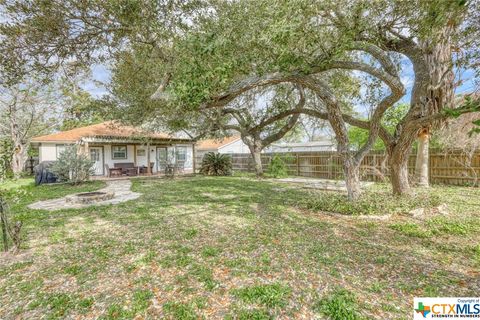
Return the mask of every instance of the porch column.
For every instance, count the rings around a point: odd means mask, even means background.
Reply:
[[[134,150],[133,152],[134,154],[134,165],[136,168],[137,164],[137,151],[136,153],[137,149],[137,145],[135,144],[133,145],[134,149],[133,147]]]
[[[147,175],[151,175],[152,174],[151,170],[150,161],[150,154],[151,152],[150,147],[150,143],[151,142],[147,141],[147,148],[146,146],[147,150]]]
[[[193,173],[195,176],[196,172],[196,154],[195,143],[193,143],[192,146],[192,161]]]
[[[88,142],[84,142],[84,155],[88,156],[89,154],[89,144]]]

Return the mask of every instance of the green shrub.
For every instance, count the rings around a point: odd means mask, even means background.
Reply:
[[[344,289],[335,289],[329,296],[325,297],[315,304],[314,310],[328,317],[333,320],[357,320],[362,319],[361,315],[358,312],[358,308],[356,299],[354,294]]]
[[[24,194],[23,192],[15,190],[4,190],[0,189],[0,232],[1,250],[6,252],[9,250],[10,240],[13,244],[13,248],[14,252],[18,251],[22,242],[22,236],[21,231],[23,222],[21,220],[13,221],[14,215],[10,209],[9,203],[14,203],[19,201],[19,200]]]
[[[222,154],[211,152],[204,154],[202,162],[200,173],[207,175],[222,176],[231,175],[232,169],[232,164],[231,157],[226,154]]]
[[[267,173],[268,175],[273,177],[276,178],[283,178],[288,176],[288,168],[284,160],[277,154],[273,156],[273,157],[268,168]]]
[[[69,182],[73,184],[78,184],[82,182],[87,181],[93,173],[93,163],[88,156],[80,152],[79,151],[77,146],[70,146],[65,149],[65,151],[60,154],[57,161],[52,165],[51,170],[57,177],[59,182]]]

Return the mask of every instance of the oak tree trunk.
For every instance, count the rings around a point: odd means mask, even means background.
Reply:
[[[344,161],[344,171],[346,187],[348,195],[349,200],[354,201],[360,197],[361,193],[360,180],[360,176],[359,165],[355,164],[355,162],[350,159]]]
[[[257,178],[261,178],[263,175],[263,168],[261,160],[262,143],[259,137],[258,136],[251,138],[243,136],[242,135],[242,140],[248,147],[250,151],[252,158],[254,162],[254,167]]]
[[[389,156],[390,160],[390,176],[393,192],[393,194],[398,195],[406,195],[410,194],[411,190],[409,181],[408,166],[408,162],[410,150],[411,146],[402,146],[404,147],[397,146],[391,153]]]
[[[430,137],[427,131],[422,131],[417,139],[418,143],[415,168],[415,178],[418,185],[424,187],[429,187],[429,143]]]
[[[261,151],[256,149],[255,148],[252,152],[252,155],[254,162],[256,176],[259,178],[263,176],[263,168],[261,160]]]
[[[398,47],[400,52],[406,55],[412,62],[415,75],[414,83],[411,94],[410,109],[407,114],[397,126],[393,142],[389,147],[391,181],[394,194],[403,195],[411,193],[408,171],[408,159],[412,144],[421,132],[426,128],[430,131],[442,125],[442,120],[426,120],[423,124],[419,121],[441,112],[444,108],[453,106],[455,78],[453,67],[451,36],[456,25],[447,23],[442,30],[434,36],[422,40],[417,44],[411,44],[405,43]],[[428,139],[419,142],[419,158],[417,162],[418,177],[422,177],[422,183],[428,183]]]
[[[16,143],[12,158],[12,161],[11,165],[14,176],[16,179],[20,178],[22,172],[23,172],[25,164],[28,158],[26,146],[20,143]]]
[[[17,114],[18,110],[12,107],[9,112],[10,128],[10,134],[13,145],[13,152],[11,160],[11,168],[16,179],[19,178],[23,170],[28,157],[27,152],[28,143],[24,139],[25,135],[22,131],[17,119]]]

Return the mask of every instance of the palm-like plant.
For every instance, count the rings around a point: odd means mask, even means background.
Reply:
[[[230,175],[232,171],[232,164],[231,157],[226,154],[222,154],[211,152],[205,154],[202,161],[202,165],[200,171],[202,174],[209,175],[217,176],[226,175]]]

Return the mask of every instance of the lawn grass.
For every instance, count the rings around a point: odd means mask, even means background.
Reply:
[[[31,178],[22,178],[14,180],[8,180],[1,182],[0,183],[0,189],[7,190],[15,189],[29,185],[33,185],[34,181],[33,178],[29,177]]]
[[[39,199],[54,198],[75,192],[95,190],[102,187],[101,181],[74,187],[65,185],[61,186],[24,187],[26,193],[19,202],[11,206],[16,216],[24,222],[27,239],[19,255],[3,255],[0,264],[0,318],[42,318],[158,319],[256,319],[301,318],[364,319],[411,319],[413,296],[476,296],[480,285],[480,190],[471,188],[433,187],[429,192],[447,204],[450,212],[448,216],[438,215],[419,220],[398,212],[387,220],[355,215],[334,215],[323,212],[321,207],[304,205],[321,202],[325,193],[308,191],[286,184],[243,177],[157,179],[134,179],[133,190],[144,194],[137,200],[111,206],[51,212],[27,210],[26,205]]]

